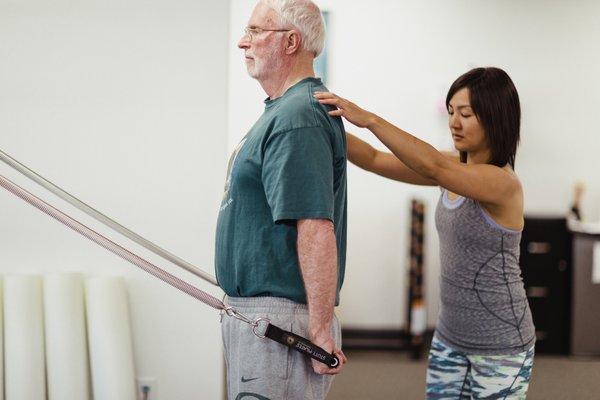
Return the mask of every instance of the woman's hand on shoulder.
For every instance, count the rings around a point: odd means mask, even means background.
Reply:
[[[348,121],[358,127],[363,128],[367,128],[374,123],[377,117],[376,115],[368,111],[345,99],[330,92],[320,92],[318,91],[314,93],[314,97],[322,104],[331,105],[338,108],[329,112],[329,115],[337,117],[343,117]]]

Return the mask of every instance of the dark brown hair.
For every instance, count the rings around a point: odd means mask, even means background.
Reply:
[[[464,88],[468,88],[471,108],[484,130],[491,153],[491,158],[487,163],[501,167],[509,164],[514,168],[517,148],[520,138],[520,124],[521,114],[519,97],[514,84],[506,72],[501,69],[493,67],[475,68],[460,76],[451,86],[446,97],[446,108],[456,92]],[[462,151],[460,155],[462,162],[466,162],[467,154]]]

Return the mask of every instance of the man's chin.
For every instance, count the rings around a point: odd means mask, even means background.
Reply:
[[[258,75],[254,69],[252,69],[248,68],[247,71],[249,76],[254,79],[258,79]]]

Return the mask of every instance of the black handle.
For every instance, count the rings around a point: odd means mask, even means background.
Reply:
[[[339,361],[337,357],[311,342],[305,338],[290,332],[281,329],[276,326],[269,324],[265,332],[264,336],[269,338],[304,354],[332,368],[339,366]]]

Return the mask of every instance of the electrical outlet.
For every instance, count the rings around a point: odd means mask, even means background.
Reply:
[[[156,378],[146,377],[137,378],[137,399],[142,400],[159,400],[158,396],[157,383]],[[144,397],[144,387],[147,387],[149,389],[147,397]]]

